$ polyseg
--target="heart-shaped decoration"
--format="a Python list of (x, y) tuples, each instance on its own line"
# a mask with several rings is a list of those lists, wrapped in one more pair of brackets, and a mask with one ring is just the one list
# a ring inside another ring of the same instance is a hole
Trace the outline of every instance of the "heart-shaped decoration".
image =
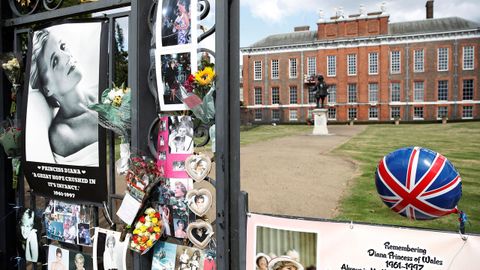
[(192, 155), (188, 157), (185, 161), (186, 166), (186, 171), (191, 178), (196, 181), (203, 181), (205, 178), (209, 173), (211, 169), (211, 161), (209, 157), (205, 155), (201, 154), (197, 155)]
[(187, 199), (189, 209), (198, 216), (202, 217), (206, 214), (211, 207), (213, 202), (213, 198), (211, 192), (207, 189), (202, 188), (200, 189), (193, 189), (187, 192), (186, 197), (186, 201)]
[(41, 166), (37, 166), (37, 169), (41, 170), (43, 168)]
[(84, 174), (86, 173), (86, 170), (83, 170), (81, 171), (83, 175)]
[(213, 231), (213, 227), (208, 223), (204, 221), (196, 221), (194, 222), (189, 224), (187, 228), (187, 235), (189, 240), (196, 246), (202, 249), (204, 249), (208, 244), (211, 240), (212, 237), (214, 233)]

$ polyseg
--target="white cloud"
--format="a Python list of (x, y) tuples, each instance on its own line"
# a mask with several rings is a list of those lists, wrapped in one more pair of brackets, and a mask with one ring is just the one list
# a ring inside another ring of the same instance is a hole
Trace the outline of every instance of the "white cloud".
[(312, 0), (246, 0), (241, 0), (240, 4), (247, 7), (253, 16), (258, 18), (262, 20), (267, 23), (276, 23), (281, 22), (283, 18), (291, 16), (302, 12), (315, 10), (318, 5), (318, 1)]

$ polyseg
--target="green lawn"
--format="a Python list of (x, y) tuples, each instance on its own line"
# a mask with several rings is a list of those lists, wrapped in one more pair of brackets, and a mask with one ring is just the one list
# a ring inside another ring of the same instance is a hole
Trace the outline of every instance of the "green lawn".
[(468, 123), (450, 123), (446, 125), (437, 124), (393, 125), (371, 125), (363, 132), (335, 150), (333, 152), (353, 158), (359, 165), (359, 175), (349, 187), (349, 191), (342, 200), (338, 219), (362, 222), (408, 226), (456, 231), (458, 227), (458, 215), (451, 215), (431, 221), (412, 221), (397, 214), (386, 207), (377, 195), (374, 180), (374, 174), (379, 160), (385, 155), (399, 148), (410, 146), (420, 146), (439, 152), (450, 160), (459, 172), (462, 178), (463, 186), (463, 194), (458, 205), (459, 209), (463, 210), (468, 215), (471, 225), (467, 225), (466, 231), (480, 233), (480, 122), (472, 122)]
[(312, 132), (313, 127), (305, 125), (278, 125), (274, 126), (270, 125), (260, 125), (258, 126), (249, 126), (251, 127), (243, 126), (241, 128), (240, 141), (240, 145), (243, 146), (252, 143), (269, 140), (281, 137), (289, 136), (299, 134)]

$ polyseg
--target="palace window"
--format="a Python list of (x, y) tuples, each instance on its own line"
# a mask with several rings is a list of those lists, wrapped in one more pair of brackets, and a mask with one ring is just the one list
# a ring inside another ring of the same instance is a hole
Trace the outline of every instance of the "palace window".
[(355, 84), (348, 84), (348, 103), (353, 103), (357, 102), (357, 85)]
[(438, 64), (437, 70), (440, 71), (448, 71), (448, 53), (449, 49), (447, 48), (438, 48), (438, 50), (437, 55), (438, 53), (437, 61), (438, 59), (437, 66)]
[(335, 120), (336, 118), (336, 108), (334, 107), (329, 107), (327, 113), (327, 115), (328, 119)]
[(262, 80), (262, 62), (260, 61), (254, 61), (254, 80)]
[(290, 91), (289, 89), (290, 97), (290, 104), (296, 104), (298, 103), (297, 96), (297, 87), (295, 86), (290, 86)]
[(336, 56), (327, 56), (327, 75), (328, 77), (332, 77), (336, 76)]
[(446, 80), (440, 80), (442, 81), (438, 81), (438, 100), (441, 101), (447, 101), (448, 99), (448, 81)]
[(401, 72), (401, 66), (400, 51), (392, 51), (390, 54), (390, 73), (393, 74), (397, 74)]
[(473, 100), (474, 94), (474, 88), (473, 79), (466, 79), (468, 80), (463, 80), (463, 100)]
[(472, 119), (473, 117), (473, 106), (463, 106), (462, 117), (464, 119)]
[(295, 58), (290, 58), (289, 61), (289, 77), (292, 78), (297, 78), (297, 59)]
[(280, 119), (280, 110), (276, 109), (275, 109), (273, 110), (272, 111), (272, 121), (279, 121)]
[(297, 110), (290, 110), (289, 113), (289, 120), (292, 121), (296, 121), (298, 120), (297, 115)]
[(316, 75), (316, 57), (308, 57), (307, 60), (307, 74), (309, 78), (313, 76), (315, 77)]
[(463, 70), (473, 70), (474, 68), (474, 47), (472, 46), (465, 46), (467, 47), (463, 47)]
[(255, 109), (255, 121), (261, 121), (262, 119), (262, 110), (260, 109)]
[(368, 95), (369, 101), (370, 103), (374, 103), (378, 102), (378, 83), (369, 83), (368, 86)]
[(424, 72), (424, 49), (414, 50), (414, 72)]
[(336, 98), (337, 90), (336, 85), (330, 85), (329, 89), (328, 90), (328, 103), (332, 103), (332, 104), (336, 103)]
[(348, 118), (349, 120), (354, 119), (358, 118), (357, 117), (357, 108), (348, 108)]
[(376, 120), (378, 120), (378, 107), (370, 107), (369, 110), (369, 119)]
[(400, 102), (400, 83), (391, 83), (390, 86), (391, 98), (391, 102)]
[(260, 88), (255, 88), (254, 91), (254, 103), (255, 101), (254, 105), (261, 105), (262, 103), (262, 89)]
[(414, 107), (414, 112), (413, 119), (422, 119), (424, 118), (423, 113), (424, 112), (423, 107)]
[(372, 75), (378, 74), (378, 53), (376, 52), (372, 52), (368, 54), (368, 59), (369, 63), (368, 68), (369, 74)]
[(424, 101), (424, 82), (422, 81), (415, 81), (414, 84), (414, 101)]
[(437, 118), (440, 119), (444, 117), (447, 117), (448, 115), (448, 107), (446, 106), (442, 106), (437, 108)]
[(279, 77), (279, 61), (277, 58), (276, 60), (272, 60), (271, 65), (271, 78), (274, 79), (278, 79)]
[(347, 74), (350, 76), (356, 75), (357, 71), (357, 55), (355, 54), (348, 54), (347, 57)]
[(391, 107), (390, 111), (390, 115), (391, 119), (395, 119), (398, 118), (399, 120), (400, 116), (400, 107), (396, 106), (392, 107)]
[(279, 88), (277, 87), (272, 87), (272, 104), (279, 104)]

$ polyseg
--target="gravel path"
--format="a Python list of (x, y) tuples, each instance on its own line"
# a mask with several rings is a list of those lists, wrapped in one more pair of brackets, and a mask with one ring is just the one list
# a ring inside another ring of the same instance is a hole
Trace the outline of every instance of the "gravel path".
[(331, 218), (335, 216), (338, 202), (349, 180), (353, 178), (356, 172), (356, 165), (351, 161), (345, 158), (333, 155), (329, 153), (334, 149), (365, 129), (366, 126), (328, 126), (330, 135), (326, 136), (316, 136), (305, 134), (280, 138), (248, 145), (241, 148), (241, 189), (247, 191), (249, 195), (249, 212), (323, 218)]

